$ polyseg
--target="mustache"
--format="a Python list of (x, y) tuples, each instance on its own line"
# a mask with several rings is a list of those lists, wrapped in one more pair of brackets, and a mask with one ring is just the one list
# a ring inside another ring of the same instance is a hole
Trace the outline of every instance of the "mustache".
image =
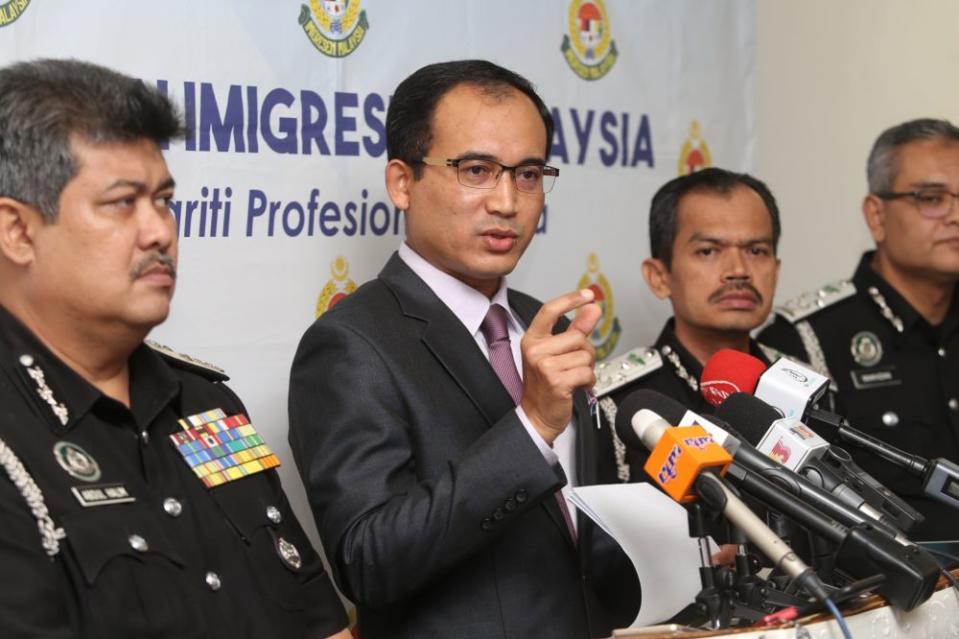
[(171, 277), (175, 280), (177, 276), (176, 267), (174, 260), (171, 256), (155, 252), (149, 255), (136, 264), (131, 270), (130, 276), (132, 280), (136, 280), (145, 272), (157, 264), (164, 266), (169, 270)]
[(749, 292), (756, 300), (759, 304), (763, 302), (763, 296), (755, 287), (748, 282), (744, 281), (737, 281), (723, 286), (712, 293), (707, 300), (710, 303), (715, 303), (721, 298), (731, 293), (745, 291)]

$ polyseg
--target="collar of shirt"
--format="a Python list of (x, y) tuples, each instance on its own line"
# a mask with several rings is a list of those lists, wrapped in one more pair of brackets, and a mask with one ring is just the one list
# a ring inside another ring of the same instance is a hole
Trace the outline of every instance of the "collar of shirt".
[[(8, 371), (30, 400), (45, 417), (55, 432), (67, 433), (88, 413), (102, 409), (107, 411), (126, 410), (120, 403), (105, 395), (55, 355), (25, 326), (4, 308), (0, 306), (0, 366)], [(179, 382), (173, 373), (150, 348), (141, 343), (131, 356), (129, 361), (131, 412), (138, 427), (144, 429), (179, 392)], [(61, 404), (67, 409), (67, 423), (62, 425), (49, 401), (41, 397), (41, 384), (28, 373), (27, 368), (39, 368), (43, 375), (43, 383), (49, 391), (49, 397), (54, 404)], [(24, 355), (32, 358), (33, 364), (26, 367), (21, 360)]]
[(455, 315), (473, 336), (477, 335), (491, 304), (496, 303), (507, 309), (511, 335), (524, 332), (523, 326), (510, 307), (508, 301), (506, 277), (502, 278), (500, 287), (491, 299), (461, 281), (438, 269), (418, 254), (404, 242), (400, 247), (398, 252), (399, 256), (426, 284)]
[[(658, 349), (665, 345), (670, 346), (677, 354), (681, 362), (690, 374), (696, 376), (697, 382), (702, 376), (703, 366), (685, 347), (678, 339), (675, 333), (675, 318), (670, 318), (666, 323), (654, 346)], [(759, 359), (767, 365), (772, 364), (759, 345), (754, 339), (749, 338), (749, 354)]]
[(898, 338), (913, 330), (920, 330), (930, 336), (931, 342), (945, 341), (959, 326), (959, 290), (954, 293), (952, 301), (943, 322), (937, 327), (932, 327), (911, 305), (904, 297), (877, 272), (872, 267), (872, 261), (876, 251), (868, 251), (863, 254), (853, 277), (853, 281), (857, 289), (868, 295), (868, 289), (873, 286), (877, 288), (891, 311), (903, 322), (903, 333)]

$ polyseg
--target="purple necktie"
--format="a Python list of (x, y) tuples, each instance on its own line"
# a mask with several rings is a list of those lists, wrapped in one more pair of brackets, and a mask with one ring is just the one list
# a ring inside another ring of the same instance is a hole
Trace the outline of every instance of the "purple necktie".
[[(516, 406), (520, 404), (523, 394), (523, 384), (516, 367), (512, 352), (508, 330), (507, 310), (499, 304), (491, 304), (490, 308), (481, 325), (481, 331), (487, 343), (489, 352), (489, 360), (496, 374), (512, 398)], [(561, 491), (556, 491), (555, 496), (572, 539), (576, 542), (576, 533), (566, 501)]]

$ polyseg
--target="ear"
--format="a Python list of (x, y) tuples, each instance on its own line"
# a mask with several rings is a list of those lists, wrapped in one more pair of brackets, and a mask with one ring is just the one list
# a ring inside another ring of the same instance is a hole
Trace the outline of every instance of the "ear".
[(41, 214), (34, 208), (11, 198), (0, 197), (0, 253), (6, 259), (19, 266), (25, 266), (31, 263), (35, 257), (34, 240), (38, 228), (44, 224)]
[(886, 236), (885, 221), (885, 209), (883, 200), (873, 194), (869, 194), (863, 199), (862, 210), (864, 218), (874, 241), (877, 245), (885, 240)]
[(671, 295), (671, 279), (669, 270), (661, 260), (654, 258), (647, 258), (642, 262), (641, 271), (643, 276), (650, 289), (657, 298), (662, 299), (668, 299)]
[(385, 169), (385, 182), (388, 193), (394, 205), (400, 210), (407, 211), (410, 203), (410, 186), (414, 180), (413, 171), (409, 165), (402, 161), (397, 159), (393, 159), (388, 162)]

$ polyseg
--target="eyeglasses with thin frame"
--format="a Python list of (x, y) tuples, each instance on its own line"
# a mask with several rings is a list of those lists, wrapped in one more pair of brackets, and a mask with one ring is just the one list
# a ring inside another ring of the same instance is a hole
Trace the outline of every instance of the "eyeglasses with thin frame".
[(520, 192), (536, 194), (550, 193), (560, 169), (546, 165), (534, 163), (511, 166), (487, 159), (470, 158), (448, 159), (424, 157), (418, 162), (431, 166), (456, 168), (457, 181), (463, 186), (479, 189), (495, 189), (503, 172), (509, 172), (513, 179), (513, 185)]
[(959, 193), (954, 193), (944, 189), (936, 188), (930, 188), (904, 192), (883, 192), (874, 194), (879, 198), (886, 201), (904, 198), (910, 198), (921, 216), (930, 219), (941, 219), (953, 212), (955, 201), (959, 197)]

